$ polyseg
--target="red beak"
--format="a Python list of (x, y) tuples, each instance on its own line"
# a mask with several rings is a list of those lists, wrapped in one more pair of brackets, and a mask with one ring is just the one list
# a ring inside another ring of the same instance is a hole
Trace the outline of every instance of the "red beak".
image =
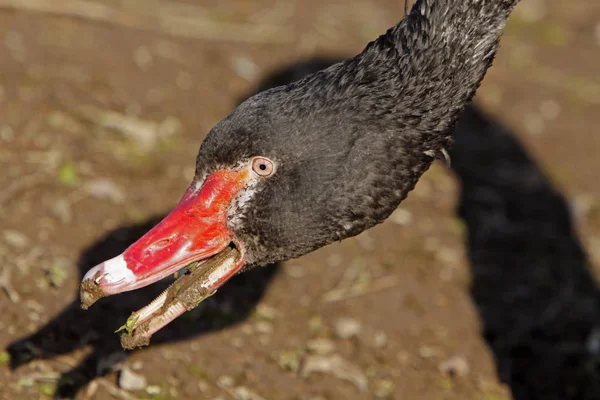
[[(227, 248), (234, 238), (227, 227), (227, 213), (233, 199), (246, 185), (251, 178), (249, 170), (243, 169), (231, 171), (217, 171), (207, 177), (201, 187), (194, 184), (189, 188), (176, 208), (163, 220), (120, 255), (96, 266), (87, 272), (82, 283), (91, 280), (93, 284), (88, 282), (86, 287), (82, 286), (81, 294), (83, 307), (87, 308), (101, 297), (144, 287), (176, 272), (191, 263), (213, 256)], [(243, 264), (243, 255), (236, 264), (227, 266), (228, 271), (221, 271), (218, 281), (210, 283), (212, 287), (206, 289), (212, 292), (240, 269)]]

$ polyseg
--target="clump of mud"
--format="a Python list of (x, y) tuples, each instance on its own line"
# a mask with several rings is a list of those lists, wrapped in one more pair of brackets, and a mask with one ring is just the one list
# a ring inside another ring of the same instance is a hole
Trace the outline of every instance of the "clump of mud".
[(106, 293), (102, 290), (100, 286), (90, 279), (87, 279), (81, 282), (80, 291), (81, 307), (86, 310), (98, 300), (101, 298), (106, 296)]
[(120, 338), (121, 345), (123, 349), (130, 350), (143, 347), (149, 345), (150, 341), (150, 337), (145, 336), (140, 334), (132, 335), (127, 334), (123, 334)]

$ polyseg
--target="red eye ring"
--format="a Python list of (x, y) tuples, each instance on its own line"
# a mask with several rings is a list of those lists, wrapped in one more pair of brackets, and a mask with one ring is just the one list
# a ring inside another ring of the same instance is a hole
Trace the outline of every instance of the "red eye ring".
[(258, 175), (262, 177), (267, 177), (273, 174), (275, 168), (274, 163), (270, 160), (266, 158), (262, 157), (255, 157), (252, 161), (252, 170)]

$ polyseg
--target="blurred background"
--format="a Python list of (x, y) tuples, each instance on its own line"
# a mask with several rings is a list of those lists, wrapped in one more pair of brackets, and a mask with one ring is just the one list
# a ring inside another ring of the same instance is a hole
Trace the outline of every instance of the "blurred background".
[(403, 17), (403, 1), (219, 0), (0, 0), (0, 399), (72, 398), (89, 399), (236, 399), (240, 400), (335, 399), (600, 399), (600, 297), (596, 281), (600, 268), (600, 132), (600, 3), (594, 1), (522, 0), (511, 18), (495, 62), (457, 128), (451, 169), (437, 162), (387, 222), (365, 233), (293, 261), (239, 275), (203, 304), (157, 335), (149, 348), (125, 353), (114, 333), (131, 312), (153, 298), (165, 285), (104, 299), (86, 312), (78, 308), (78, 284), (82, 273), (95, 264), (119, 253), (177, 203), (193, 176), (195, 156), (205, 133), (246, 97), (269, 86), (283, 84), (355, 54)]

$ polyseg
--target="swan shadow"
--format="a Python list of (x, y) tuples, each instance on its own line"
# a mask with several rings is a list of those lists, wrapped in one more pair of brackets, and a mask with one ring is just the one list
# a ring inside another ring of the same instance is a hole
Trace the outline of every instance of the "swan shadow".
[(509, 130), (472, 106), (462, 115), (455, 132), (455, 146), (451, 153), (452, 167), (460, 181), (461, 191), (458, 213), (467, 227), (467, 246), (473, 279), (471, 293), (483, 323), (483, 336), (494, 354), (498, 376), (510, 387), (515, 400), (600, 399), (600, 336), (596, 337), (597, 344), (592, 344), (593, 337), (600, 334), (600, 290), (590, 270), (589, 262), (576, 234), (567, 202)]
[[(74, 294), (73, 302), (58, 315), (35, 333), (10, 344), (7, 349), (11, 356), (11, 365), (13, 369), (35, 360), (48, 359), (90, 346), (90, 355), (60, 377), (56, 398), (71, 398), (92, 380), (113, 371), (117, 363), (123, 361), (130, 353), (122, 350), (116, 328), (127, 319), (131, 312), (146, 305), (162, 292), (173, 279), (168, 278), (160, 282), (142, 289), (104, 298), (88, 310), (81, 310), (78, 293)], [(265, 267), (257, 268), (235, 276), (214, 295), (155, 334), (152, 339), (152, 346), (181, 341), (226, 328), (244, 320), (253, 312), (279, 268), (278, 264)], [(112, 231), (83, 252), (79, 260), (80, 277), (93, 266), (120, 253), (162, 219), (157, 217), (142, 223), (122, 227)]]

